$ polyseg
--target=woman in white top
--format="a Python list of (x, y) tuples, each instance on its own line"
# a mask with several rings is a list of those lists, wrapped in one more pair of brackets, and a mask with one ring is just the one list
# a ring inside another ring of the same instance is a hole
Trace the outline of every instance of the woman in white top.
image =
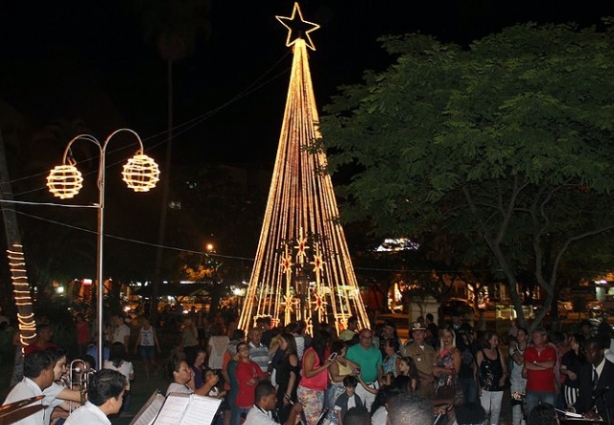
[(167, 365), (167, 373), (172, 381), (167, 390), (166, 395), (173, 392), (176, 393), (180, 393), (204, 395), (208, 395), (211, 390), (217, 383), (219, 379), (215, 374), (207, 378), (203, 386), (193, 391), (188, 385), (192, 377), (192, 370), (186, 361), (173, 356)]
[(149, 366), (156, 367), (155, 358), (155, 348), (160, 355), (161, 351), (159, 342), (155, 328), (151, 325), (149, 319), (143, 316), (142, 321), (143, 324), (140, 330), (134, 349), (134, 354), (136, 354), (138, 349), (145, 368), (145, 375), (148, 382), (150, 379)]
[(126, 377), (127, 383), (122, 406), (121, 411), (126, 411), (129, 409), (130, 399), (130, 381), (135, 379), (133, 364), (127, 360), (126, 348), (122, 342), (116, 342), (112, 344), (110, 351), (109, 360), (104, 361), (103, 368), (106, 369), (116, 370)]
[(209, 339), (207, 346), (208, 363), (208, 367), (216, 372), (220, 372), (222, 368), (224, 355), (229, 342), (228, 336), (224, 334), (223, 326), (216, 322), (212, 327), (212, 335)]

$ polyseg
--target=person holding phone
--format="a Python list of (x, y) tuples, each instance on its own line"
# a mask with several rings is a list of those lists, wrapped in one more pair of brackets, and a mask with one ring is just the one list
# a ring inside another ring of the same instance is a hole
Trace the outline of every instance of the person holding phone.
[(302, 361), (302, 378), (298, 387), (297, 392), (298, 399), (302, 405), (307, 425), (316, 425), (323, 409), (325, 392), (328, 386), (328, 370), (333, 362), (325, 356), (325, 352), (328, 348), (332, 338), (328, 332), (321, 330), (316, 333), (313, 339), (311, 346), (305, 351)]
[[(346, 355), (348, 343), (342, 340), (336, 340), (331, 343), (331, 356), (335, 355), (333, 359), (331, 359), (332, 363), (329, 369), (329, 380), (330, 384), (326, 394), (327, 405), (331, 407), (334, 406), (336, 400), (345, 390), (343, 383), (345, 377), (355, 375), (355, 369), (360, 367), (356, 363), (352, 362), (346, 358)], [(335, 417), (335, 413), (332, 409), (329, 416), (329, 420), (334, 421)]]

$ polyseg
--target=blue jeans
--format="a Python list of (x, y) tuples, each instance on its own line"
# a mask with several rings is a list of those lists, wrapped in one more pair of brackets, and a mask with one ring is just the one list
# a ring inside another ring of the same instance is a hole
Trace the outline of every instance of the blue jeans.
[(556, 393), (552, 392), (540, 391), (526, 390), (525, 407), (525, 414), (527, 418), (528, 418), (533, 408), (540, 404), (545, 403), (555, 406), (556, 397)]
[(235, 405), (232, 405), (231, 410), (231, 412), (230, 425), (240, 425), (241, 423), (241, 415), (243, 414), (247, 415), (247, 413), (252, 409), (250, 408), (241, 408)]

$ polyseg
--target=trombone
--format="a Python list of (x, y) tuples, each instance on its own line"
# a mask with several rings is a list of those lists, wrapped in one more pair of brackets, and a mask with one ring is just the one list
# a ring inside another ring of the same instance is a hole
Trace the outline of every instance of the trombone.
[(88, 363), (84, 360), (80, 359), (74, 359), (70, 364), (68, 378), (68, 389), (78, 390), (80, 393), (80, 403), (77, 407), (76, 403), (69, 401), (69, 415), (75, 409), (84, 404), (86, 400), (86, 396), (89, 385), (89, 379), (95, 372), (95, 370), (89, 367)]

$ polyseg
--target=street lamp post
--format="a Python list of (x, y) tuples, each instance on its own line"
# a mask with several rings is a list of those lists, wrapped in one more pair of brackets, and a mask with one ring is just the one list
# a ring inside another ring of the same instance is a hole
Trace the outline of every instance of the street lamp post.
[(97, 208), (98, 212), (97, 229), (97, 280), (98, 284), (97, 303), (98, 336), (97, 340), (98, 348), (98, 366), (100, 370), (103, 360), (103, 290), (104, 286), (103, 263), (104, 229), (105, 185), (105, 164), (106, 150), (109, 142), (115, 135), (121, 132), (128, 132), (135, 136), (139, 145), (139, 150), (123, 167), (122, 176), (128, 187), (137, 192), (147, 192), (155, 186), (159, 179), (160, 172), (158, 166), (153, 159), (143, 154), (143, 144), (137, 133), (130, 129), (122, 128), (113, 132), (101, 143), (93, 136), (86, 134), (78, 135), (69, 142), (65, 149), (61, 166), (57, 166), (52, 170), (47, 178), (47, 185), (53, 195), (62, 199), (72, 198), (81, 190), (83, 179), (82, 175), (76, 168), (76, 161), (71, 157), (71, 145), (78, 140), (84, 140), (95, 144), (99, 149), (99, 163), (97, 184), (99, 193)]

